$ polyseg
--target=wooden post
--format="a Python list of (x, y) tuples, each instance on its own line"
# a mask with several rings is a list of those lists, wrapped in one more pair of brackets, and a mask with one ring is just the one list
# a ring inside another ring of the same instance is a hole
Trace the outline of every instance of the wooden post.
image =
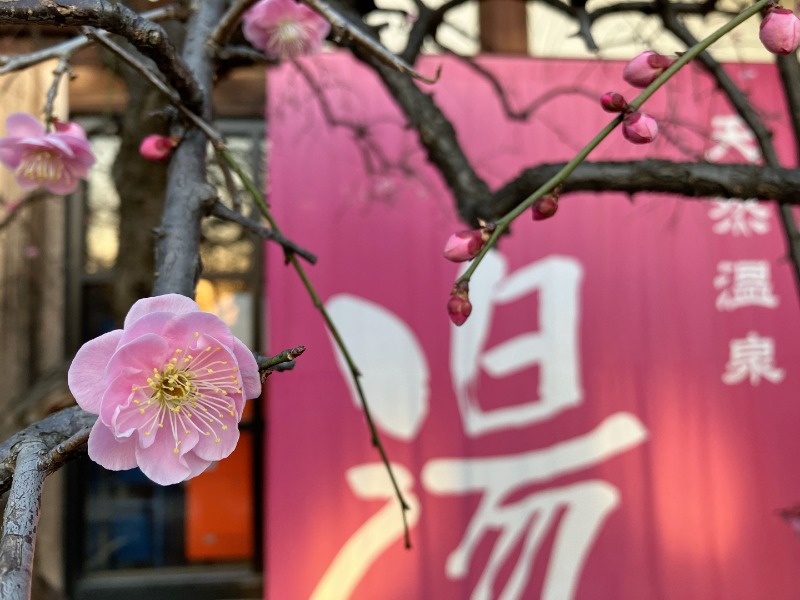
[(526, 4), (524, 0), (482, 0), (479, 4), (479, 16), (481, 51), (486, 53), (515, 54), (527, 55), (527, 27)]

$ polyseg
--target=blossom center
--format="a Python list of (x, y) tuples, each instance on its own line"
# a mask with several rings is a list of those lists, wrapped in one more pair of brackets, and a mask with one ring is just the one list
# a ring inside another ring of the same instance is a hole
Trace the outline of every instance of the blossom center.
[(197, 387), (194, 382), (195, 376), (190, 370), (176, 370), (174, 363), (170, 362), (159, 372), (154, 369), (154, 376), (148, 379), (148, 383), (153, 391), (151, 396), (161, 407), (174, 412), (179, 412), (182, 406), (187, 403), (195, 406), (198, 395)]
[(15, 172), (16, 176), (42, 183), (59, 181), (63, 177), (64, 171), (64, 166), (56, 154), (48, 151), (39, 151), (30, 153), (23, 157)]
[(274, 54), (285, 57), (295, 57), (302, 53), (307, 34), (305, 29), (302, 24), (293, 19), (284, 19), (276, 25), (270, 46)]

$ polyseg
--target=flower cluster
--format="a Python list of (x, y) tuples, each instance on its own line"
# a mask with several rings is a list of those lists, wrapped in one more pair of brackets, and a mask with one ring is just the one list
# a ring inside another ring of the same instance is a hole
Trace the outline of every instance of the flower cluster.
[(212, 463), (226, 457), (235, 449), (239, 436), (238, 427), (245, 401), (260, 394), (261, 386), (258, 368), (253, 355), (218, 317), (201, 311), (195, 302), (183, 296), (170, 294), (137, 301), (130, 310), (121, 329), (109, 332), (83, 345), (73, 360), (68, 373), (68, 385), (81, 408), (99, 416), (90, 434), (88, 448), (90, 458), (109, 470), (121, 470), (139, 467), (146, 476), (160, 485), (174, 484), (198, 475)]
[(55, 131), (50, 133), (46, 132), (44, 126), (32, 115), (25, 113), (16, 113), (9, 116), (6, 121), (7, 136), (0, 138), (0, 162), (13, 171), (16, 181), (23, 190), (30, 191), (41, 187), (55, 194), (69, 194), (77, 188), (79, 180), (87, 177), (89, 168), (94, 164), (95, 159), (85, 133), (79, 125), (73, 122), (54, 122)]
[[(623, 137), (634, 144), (643, 144), (652, 142), (658, 135), (658, 123), (651, 115), (633, 109), (621, 94), (614, 92), (608, 92), (601, 97), (601, 107), (608, 112), (623, 113), (622, 130)], [(640, 88), (645, 88), (655, 81), (661, 74), (675, 62), (676, 58), (664, 56), (653, 51), (645, 51), (637, 56), (627, 63), (623, 71), (623, 79), (632, 86)]]
[(800, 20), (792, 10), (776, 7), (768, 9), (760, 25), (759, 36), (760, 40), (767, 50), (775, 54), (786, 55), (794, 53), (800, 44)]
[(324, 40), (330, 31), (330, 24), (322, 17), (307, 6), (294, 0), (260, 0), (243, 15), (243, 33), (247, 40), (255, 47), (263, 51), (271, 58), (290, 59), (301, 55), (315, 53), (321, 49)]

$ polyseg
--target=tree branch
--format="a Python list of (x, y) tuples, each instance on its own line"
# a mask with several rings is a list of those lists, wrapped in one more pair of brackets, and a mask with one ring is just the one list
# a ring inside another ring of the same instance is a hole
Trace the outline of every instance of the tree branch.
[(32, 25), (41, 24), (63, 26), (90, 26), (97, 27), (124, 37), (145, 56), (151, 59), (178, 92), (183, 102), (193, 111), (201, 113), (205, 99), (199, 83), (185, 63), (177, 54), (165, 31), (158, 25), (120, 3), (112, 3), (101, 0), (75, 0), (71, 2), (52, 0), (45, 2), (34, 0), (4, 0), (0, 5), (0, 15), (4, 24)]

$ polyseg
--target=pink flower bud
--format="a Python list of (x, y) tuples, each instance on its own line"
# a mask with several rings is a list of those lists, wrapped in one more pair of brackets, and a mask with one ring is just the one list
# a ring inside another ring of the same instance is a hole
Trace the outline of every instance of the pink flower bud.
[(74, 122), (63, 122), (57, 119), (53, 119), (53, 125), (56, 131), (57, 132), (86, 140), (87, 138), (85, 131), (80, 125)]
[(794, 52), (800, 44), (800, 20), (791, 10), (783, 8), (770, 8), (760, 25), (759, 38), (767, 50), (776, 54), (786, 55)]
[(624, 137), (631, 142), (637, 144), (643, 144), (652, 142), (656, 137), (658, 133), (658, 126), (656, 120), (651, 116), (645, 113), (633, 112), (624, 117), (622, 128), (622, 132)]
[(675, 62), (676, 58), (667, 57), (652, 51), (645, 51), (634, 58), (627, 63), (623, 71), (623, 79), (632, 86), (640, 88), (645, 88), (649, 85), (669, 67)]
[(157, 161), (168, 158), (176, 145), (176, 141), (173, 138), (157, 134), (152, 134), (145, 137), (140, 144), (139, 151), (141, 156), (148, 160)]
[(468, 295), (468, 284), (465, 282), (455, 286), (452, 291), (449, 299), (447, 305), (448, 314), (452, 322), (457, 326), (461, 326), (467, 319), (471, 313), (472, 307)]
[(558, 199), (551, 195), (547, 195), (535, 201), (532, 207), (532, 217), (534, 221), (544, 220), (554, 216), (558, 208)]
[(623, 112), (627, 111), (629, 107), (627, 102), (621, 94), (614, 92), (607, 92), (601, 96), (601, 107), (607, 112), (615, 113), (618, 112)]
[(473, 259), (480, 251), (484, 244), (483, 230), (469, 230), (455, 233), (451, 235), (447, 241), (444, 251), (444, 257), (454, 262), (463, 262)]

